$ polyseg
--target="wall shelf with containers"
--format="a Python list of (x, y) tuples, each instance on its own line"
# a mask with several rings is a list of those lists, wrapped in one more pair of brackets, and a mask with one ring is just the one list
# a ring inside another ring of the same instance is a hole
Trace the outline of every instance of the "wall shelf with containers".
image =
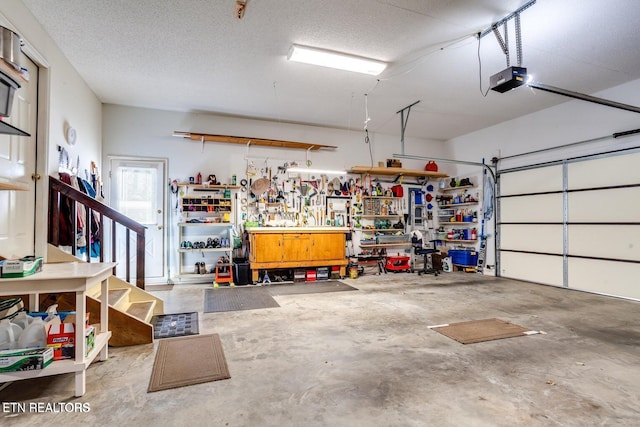
[(221, 283), (233, 284), (231, 275), (235, 220), (233, 201), (233, 191), (238, 187), (232, 186), (206, 186), (189, 184), (184, 186), (179, 202), (181, 214), (177, 227), (178, 231), (178, 254), (179, 280), (187, 282), (202, 282), (213, 281), (214, 285)]
[(450, 243), (457, 244), (466, 244), (475, 245), (478, 240), (478, 231), (477, 229), (480, 199), (478, 191), (472, 191), (477, 188), (468, 178), (460, 181), (452, 179), (448, 187), (440, 188), (439, 193), (436, 197), (437, 205), (438, 209), (437, 213), (438, 227), (436, 233), (436, 239), (446, 244)]
[(362, 222), (360, 245), (362, 249), (371, 248), (396, 247), (406, 245), (410, 243), (408, 236), (404, 234), (405, 229), (404, 216), (402, 205), (404, 199), (402, 197), (384, 196), (362, 196), (362, 215), (360, 215)]

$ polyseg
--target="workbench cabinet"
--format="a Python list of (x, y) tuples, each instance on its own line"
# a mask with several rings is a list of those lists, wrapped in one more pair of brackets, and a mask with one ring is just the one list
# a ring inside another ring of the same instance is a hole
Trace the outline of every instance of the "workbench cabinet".
[(247, 229), (250, 246), (249, 262), (252, 275), (252, 281), (259, 281), (259, 270), (297, 268), (332, 266), (340, 266), (340, 276), (346, 275), (346, 266), (348, 262), (346, 258), (346, 234), (349, 230), (345, 227), (295, 227), (291, 228), (281, 227), (259, 227)]

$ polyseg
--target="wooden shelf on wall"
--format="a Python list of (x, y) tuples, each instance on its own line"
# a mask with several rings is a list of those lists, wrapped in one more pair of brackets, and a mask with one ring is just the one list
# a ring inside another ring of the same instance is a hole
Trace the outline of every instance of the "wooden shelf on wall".
[(421, 170), (417, 170), (389, 167), (354, 166), (350, 169), (350, 173), (359, 174), (365, 174), (385, 176), (395, 176), (418, 177), (443, 178), (447, 178), (448, 174), (441, 172), (436, 172)]
[(26, 187), (13, 184), (4, 182), (0, 182), (0, 190), (10, 190), (23, 191), (27, 191), (30, 190)]
[(198, 142), (216, 142), (237, 144), (253, 146), (263, 146), (296, 149), (302, 149), (314, 151), (322, 149), (335, 149), (338, 147), (329, 145), (309, 143), (290, 141), (277, 140), (257, 138), (220, 135), (177, 131), (173, 131), (173, 136), (187, 139)]
[(21, 73), (12, 66), (2, 59), (0, 59), (0, 71), (1, 71), (16, 81), (20, 85), (28, 83), (28, 82)]

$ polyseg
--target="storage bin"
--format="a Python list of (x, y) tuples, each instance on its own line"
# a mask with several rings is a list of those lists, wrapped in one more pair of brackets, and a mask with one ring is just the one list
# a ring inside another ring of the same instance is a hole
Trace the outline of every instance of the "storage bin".
[(251, 280), (250, 268), (250, 264), (247, 262), (234, 262), (234, 280), (236, 285), (245, 285), (250, 284)]
[(448, 255), (451, 259), (453, 264), (465, 266), (476, 266), (477, 264), (478, 255), (477, 251), (468, 250), (460, 249), (451, 249), (448, 251)]

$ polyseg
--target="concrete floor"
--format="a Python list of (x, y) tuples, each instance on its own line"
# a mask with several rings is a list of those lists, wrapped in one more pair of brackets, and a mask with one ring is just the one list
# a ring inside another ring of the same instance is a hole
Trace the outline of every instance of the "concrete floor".
[[(232, 379), (152, 393), (146, 393), (155, 353), (154, 344), (110, 349), (109, 361), (93, 364), (88, 371), (86, 396), (73, 399), (73, 375), (17, 382), (0, 391), (0, 401), (57, 402), (81, 402), (91, 406), (87, 413), (27, 414), (0, 413), (0, 425), (59, 426), (183, 426), (551, 426), (640, 425), (640, 303), (473, 274), (453, 273), (435, 277), (403, 273), (344, 280), (360, 291), (278, 296), (279, 308), (219, 313), (200, 314), (200, 333), (220, 333)], [(464, 345), (427, 328), (431, 325), (497, 317), (546, 334)], [(166, 313), (203, 310), (204, 285), (177, 285), (171, 290), (154, 292), (165, 299)]]

